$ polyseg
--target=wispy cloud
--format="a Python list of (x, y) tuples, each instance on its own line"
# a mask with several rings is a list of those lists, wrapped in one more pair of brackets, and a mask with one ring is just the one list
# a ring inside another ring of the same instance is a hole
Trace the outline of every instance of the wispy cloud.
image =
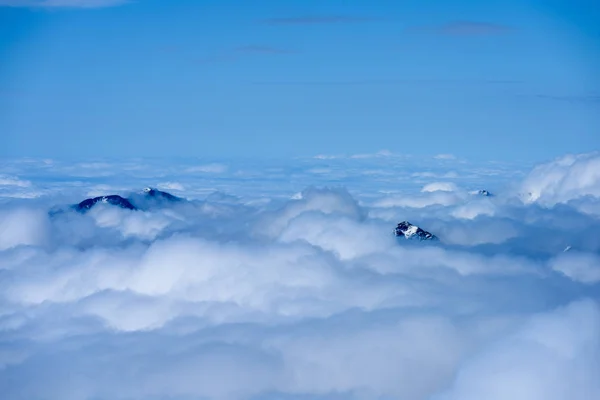
[(385, 85), (423, 85), (438, 86), (471, 85), (486, 85), (490, 86), (499, 85), (516, 85), (523, 82), (516, 80), (490, 80), (442, 79), (369, 79), (317, 81), (256, 81), (252, 84), (259, 85), (271, 85), (294, 86), (362, 86)]
[(463, 21), (458, 21), (442, 25), (438, 30), (439, 33), (449, 35), (482, 35), (501, 34), (509, 32), (514, 29), (510, 26), (485, 22)]
[(4, 6), (11, 7), (25, 7), (29, 8), (33, 7), (46, 8), (57, 8), (61, 7), (68, 8), (97, 8), (114, 6), (124, 4), (130, 2), (130, 0), (0, 0), (0, 7)]
[(510, 26), (501, 24), (487, 22), (473, 21), (454, 21), (436, 26), (421, 26), (409, 28), (409, 32), (415, 32), (432, 33), (441, 35), (456, 36), (480, 36), (504, 34), (514, 31), (514, 28)]
[(589, 93), (591, 94), (554, 95), (550, 94), (538, 94), (534, 96), (541, 99), (555, 100), (567, 102), (571, 103), (600, 104), (600, 94)]
[[(77, 399), (296, 399), (300, 398), (492, 400), (587, 400), (600, 397), (600, 250), (600, 221), (573, 207), (600, 212), (600, 154), (567, 156), (534, 169), (524, 182), (498, 186), (499, 179), (512, 179), (513, 174), (490, 175), (490, 164), (460, 170), (460, 178), (412, 177), (414, 167), (438, 174), (448, 173), (448, 164), (428, 158), (389, 159), (390, 152), (382, 151), (384, 157), (241, 162), (231, 159), (208, 165), (206, 160), (87, 160), (83, 163), (38, 160), (0, 161), (0, 172), (11, 171), (0, 191), (0, 383), (4, 399), (72, 400)], [(136, 192), (127, 194), (146, 210), (126, 210), (101, 202), (84, 214), (69, 210), (68, 204), (83, 200), (77, 193), (100, 193), (129, 187)], [(436, 243), (420, 243), (392, 235), (397, 223), (407, 219), (439, 237)], [(146, 184), (177, 191), (180, 201), (170, 201), (137, 192)], [(111, 176), (81, 179), (82, 164), (89, 171), (109, 171)], [(477, 196), (469, 191), (493, 185), (495, 197)], [(516, 190), (534, 194), (530, 201), (520, 202)], [(349, 188), (302, 187), (306, 183), (317, 186), (345, 185)], [(47, 214), (55, 204), (65, 212)], [(40, 192), (36, 200), (24, 197)]]
[(249, 54), (247, 53), (262, 54), (287, 54), (294, 53), (294, 51), (286, 49), (276, 47), (261, 45), (246, 45), (244, 46), (240, 46), (234, 49), (235, 52), (240, 53), (244, 53)]
[(457, 157), (452, 154), (437, 154), (439, 155), (435, 155), (434, 158), (440, 160), (455, 160), (456, 158)]
[(384, 19), (379, 17), (361, 16), (326, 15), (318, 16), (314, 15), (312, 16), (280, 17), (264, 19), (262, 22), (269, 25), (304, 25), (327, 24), (352, 23), (359, 23), (379, 21)]
[(220, 63), (237, 61), (246, 56), (257, 55), (263, 55), (267, 56), (272, 55), (278, 55), (293, 54), (297, 51), (272, 46), (266, 45), (240, 45), (240, 46), (226, 50), (214, 55), (194, 59), (194, 62), (202, 64)]

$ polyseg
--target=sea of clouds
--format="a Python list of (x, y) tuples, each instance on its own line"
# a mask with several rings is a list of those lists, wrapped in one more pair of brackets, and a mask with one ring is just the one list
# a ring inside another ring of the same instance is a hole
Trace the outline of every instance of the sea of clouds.
[[(600, 154), (569, 155), (538, 166), (467, 162), (445, 154), (427, 159), (382, 152), (347, 157), (323, 155), (307, 159), (224, 162), (217, 160), (88, 160), (83, 162), (29, 159), (0, 161), (0, 396), (3, 400), (380, 399), (423, 400), (598, 400), (600, 393)], [(95, 195), (131, 193), (149, 185), (189, 200), (140, 212), (99, 204), (87, 213), (51, 212)], [(417, 242), (393, 237), (394, 226), (405, 219), (440, 237), (439, 242)], [(493, 198), (474, 194), (479, 188), (492, 191)]]

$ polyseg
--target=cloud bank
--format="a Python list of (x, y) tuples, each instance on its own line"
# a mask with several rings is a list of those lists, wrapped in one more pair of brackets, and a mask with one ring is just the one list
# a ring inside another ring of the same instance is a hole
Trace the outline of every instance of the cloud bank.
[[(594, 186), (597, 154), (567, 156), (527, 172), (509, 166), (468, 164), (447, 158), (432, 162), (404, 157), (314, 158), (274, 164), (195, 160), (182, 165), (172, 160), (66, 163), (29, 160), (0, 163), (0, 194), (0, 390), (3, 399), (101, 400), (164, 399), (346, 399), (469, 400), (474, 399), (595, 400), (600, 394), (600, 219), (589, 213), (600, 197)], [(122, 194), (153, 184), (174, 191), (186, 201), (157, 203), (144, 211), (128, 210), (100, 203), (84, 214), (65, 207), (80, 201), (89, 193)], [(440, 240), (432, 244), (395, 238), (392, 229), (405, 219), (435, 234)], [(473, 190), (493, 188), (494, 197), (483, 197)], [(449, 167), (457, 173), (438, 181)], [(522, 198), (524, 188), (538, 196)]]
[(526, 201), (542, 203), (546, 205), (553, 205), (578, 199), (585, 196), (590, 196), (596, 198), (600, 197), (600, 153), (589, 153), (588, 154), (568, 155), (539, 166), (534, 169), (523, 183), (522, 190), (526, 195)]

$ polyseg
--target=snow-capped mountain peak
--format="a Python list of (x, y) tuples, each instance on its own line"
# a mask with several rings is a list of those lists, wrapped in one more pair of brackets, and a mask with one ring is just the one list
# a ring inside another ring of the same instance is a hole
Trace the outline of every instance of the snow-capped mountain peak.
[(419, 240), (437, 240), (436, 236), (407, 221), (402, 221), (404, 222), (399, 223), (395, 229), (395, 235), (398, 237), (403, 237), (407, 239), (411, 239), (415, 238)]
[(137, 209), (129, 200), (118, 195), (106, 195), (87, 199), (81, 202), (74, 206), (77, 211), (82, 212), (86, 212), (98, 203), (102, 203), (117, 206), (124, 209), (135, 210)]
[[(143, 189), (142, 193), (134, 193), (129, 197), (126, 198), (118, 195), (105, 195), (86, 199), (79, 203), (73, 206), (75, 210), (82, 212), (86, 212), (99, 203), (116, 206), (124, 209), (133, 210), (146, 210), (154, 206), (159, 205), (163, 202), (178, 202), (184, 200), (167, 192), (149, 187)], [(52, 214), (56, 214), (58, 212), (52, 212)]]
[(158, 198), (170, 201), (178, 201), (182, 199), (167, 192), (165, 192), (151, 187), (147, 187), (143, 189), (144, 194), (148, 197)]

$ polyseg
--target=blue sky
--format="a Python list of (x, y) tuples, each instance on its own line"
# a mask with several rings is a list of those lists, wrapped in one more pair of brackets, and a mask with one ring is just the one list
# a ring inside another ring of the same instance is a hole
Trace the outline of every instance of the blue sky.
[(278, 157), (376, 152), (383, 149), (416, 155), (450, 153), (466, 158), (537, 161), (570, 152), (597, 150), (600, 144), (600, 6), (594, 1), (351, 1), (227, 1), (0, 0), (0, 157), (42, 156), (55, 157), (195, 156), (204, 157)]

